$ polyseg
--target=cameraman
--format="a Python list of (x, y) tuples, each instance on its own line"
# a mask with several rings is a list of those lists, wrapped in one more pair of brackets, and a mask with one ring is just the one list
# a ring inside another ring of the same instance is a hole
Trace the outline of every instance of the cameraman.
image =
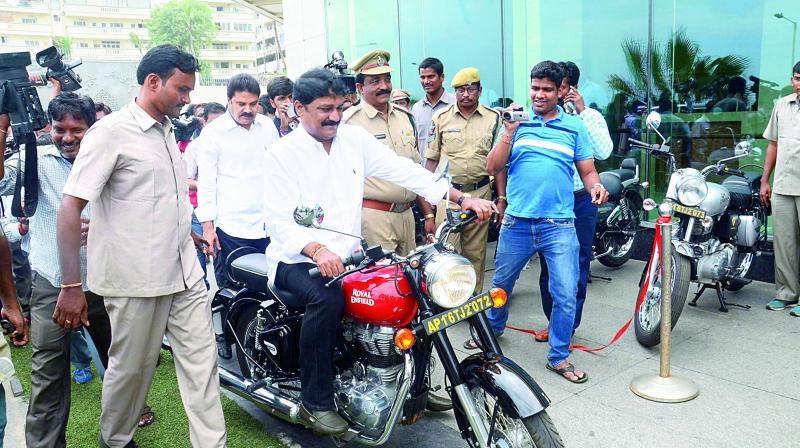
[[(51, 100), (47, 110), (53, 145), (38, 147), (39, 202), (36, 213), (30, 220), (31, 248), (29, 257), (33, 271), (33, 293), (31, 298), (32, 356), (31, 390), (26, 427), (26, 439), (28, 447), (64, 446), (70, 399), (70, 333), (59, 326), (52, 319), (62, 281), (57, 255), (56, 220), (64, 185), (79, 152), (84, 133), (94, 124), (96, 117), (95, 105), (91, 99), (72, 93), (62, 93)], [(86, 291), (89, 315), (92, 325), (86, 328), (94, 341), (103, 364), (107, 366), (107, 356), (111, 338), (109, 319), (100, 296)], [(6, 161), (0, 182), (0, 195), (13, 193), (18, 177), (18, 161), (19, 154)], [(85, 250), (81, 250), (82, 281), (78, 286), (85, 285), (86, 259)], [(89, 223), (88, 215), (82, 219), (82, 238), (85, 246)]]

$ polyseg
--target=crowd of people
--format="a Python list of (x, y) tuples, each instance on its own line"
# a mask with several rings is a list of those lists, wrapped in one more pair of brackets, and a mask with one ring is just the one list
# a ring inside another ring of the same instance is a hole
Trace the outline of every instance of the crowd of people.
[[(506, 121), (499, 110), (480, 103), (482, 88), (479, 68), (459, 68), (446, 91), (444, 63), (430, 56), (419, 63), (419, 81), (426, 95), (414, 104), (408, 91), (393, 88), (391, 54), (373, 49), (353, 64), (357, 96), (331, 71), (314, 68), (294, 80), (282, 76), (271, 80), (264, 95), (255, 77), (242, 73), (230, 78), (226, 102), (190, 103), (199, 65), (195, 58), (172, 45), (150, 49), (137, 67), (138, 96), (116, 112), (77, 93), (58, 93), (47, 107), (50, 140), (38, 148), (39, 202), (36, 214), (18, 228), (29, 236), (30, 294), (12, 276), (11, 250), (0, 237), (0, 292), (3, 298), (2, 316), (17, 326), (13, 345), (33, 344), (31, 394), (26, 423), (28, 447), (65, 447), (71, 383), (91, 381), (86, 340), (90, 338), (100, 358), (103, 386), (99, 442), (100, 447), (131, 447), (137, 427), (152, 423), (155, 415), (146, 401), (164, 334), (170, 340), (193, 447), (225, 446), (225, 423), (220, 402), (216, 344), (212, 330), (206, 267), (211, 258), (216, 285), (234, 288), (225, 271), (230, 254), (245, 246), (266, 254), (272, 282), (301, 299), (305, 312), (300, 339), (302, 404), (320, 434), (339, 434), (349, 425), (335, 410), (333, 396), (335, 332), (343, 311), (341, 294), (307, 273), (314, 266), (327, 278), (345, 271), (342, 261), (359, 243), (343, 235), (299, 226), (291, 217), (297, 204), (319, 205), (326, 210), (325, 226), (362, 236), (371, 244), (405, 255), (421, 241), (431, 241), (448, 208), (476, 211), (480, 220), (452, 239), (455, 250), (471, 261), (478, 279), (475, 294), (483, 290), (489, 226), (500, 228), (491, 287), (504, 288), (511, 300), (514, 285), (528, 260), (538, 252), (541, 262), (540, 291), (548, 326), (536, 338), (549, 344), (546, 367), (572, 383), (587, 382), (588, 374), (568, 360), (585, 301), (597, 208), (609, 199), (593, 163), (610, 156), (613, 145), (603, 115), (586, 106), (578, 88), (580, 70), (573, 62), (542, 61), (529, 72), (531, 106), (528, 119)], [(0, 194), (12, 194), (25, 164), (9, 157), (0, 173)], [(200, 125), (187, 138), (177, 139), (171, 119), (183, 114), (193, 116)], [(509, 305), (487, 312), (494, 333), (504, 333)], [(418, 236), (412, 207), (418, 208), (424, 222)], [(796, 303), (797, 296), (781, 292), (778, 302)], [(478, 349), (480, 343), (469, 338), (463, 348)], [(29, 301), (27, 319), (17, 296)], [(445, 409), (449, 398), (431, 396)], [(768, 139), (781, 135), (771, 123)], [(453, 184), (437, 174), (447, 170)], [(504, 110), (523, 110), (513, 102)], [(800, 67), (794, 69), (800, 87)]]

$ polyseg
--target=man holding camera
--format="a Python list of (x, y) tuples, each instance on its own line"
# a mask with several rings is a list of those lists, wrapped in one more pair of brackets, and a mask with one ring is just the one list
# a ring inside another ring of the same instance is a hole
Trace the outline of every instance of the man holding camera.
[(195, 212), (203, 227), (203, 234), (216, 258), (214, 263), (217, 283), (220, 288), (227, 287), (230, 283), (225, 272), (226, 259), (235, 249), (247, 246), (263, 253), (269, 242), (264, 222), (263, 207), (263, 156), (268, 147), (279, 138), (278, 129), (266, 118), (256, 112), (261, 88), (256, 79), (249, 74), (238, 74), (231, 78), (227, 86), (228, 112), (205, 127), (202, 135), (197, 141), (196, 156), (198, 171), (198, 206)]
[[(422, 162), (418, 149), (413, 118), (410, 112), (394, 106), (390, 101), (392, 89), (391, 74), (393, 68), (389, 66), (390, 54), (384, 50), (373, 50), (360, 58), (352, 67), (356, 74), (356, 87), (362, 98), (359, 104), (350, 108), (343, 114), (342, 122), (364, 128), (400, 156), (418, 163)], [(404, 256), (416, 247), (415, 224), (411, 204), (417, 197), (415, 193), (388, 181), (370, 177), (365, 180), (362, 217), (362, 234), (371, 245), (378, 244), (387, 249)], [(430, 205), (421, 198), (416, 201), (426, 218), (433, 217)]]
[[(451, 85), (455, 89), (456, 103), (445, 108), (434, 114), (426, 154), (426, 168), (433, 173), (438, 165), (447, 164), (447, 168), (453, 179), (453, 187), (472, 197), (490, 200), (492, 195), (491, 180), (486, 170), (486, 157), (503, 129), (499, 112), (479, 103), (482, 90), (479, 70), (471, 67), (460, 70), (453, 78)], [(476, 294), (483, 289), (484, 266), (489, 222), (469, 224), (460, 234), (451, 236), (457, 251), (470, 260), (477, 274)], [(505, 170), (495, 176), (498, 195), (498, 220), (501, 220), (506, 203), (505, 188)], [(435, 224), (439, 224), (446, 219), (446, 208), (443, 201), (437, 208)], [(432, 238), (435, 229), (433, 216), (425, 220), (425, 231), (428, 238)]]
[[(549, 329), (550, 348), (546, 367), (571, 382), (582, 383), (588, 379), (588, 375), (568, 362), (568, 350), (572, 335), (575, 312), (578, 271), (578, 242), (575, 229), (573, 206), (574, 201), (572, 176), (576, 168), (593, 204), (601, 205), (607, 201), (608, 194), (600, 183), (593, 161), (586, 128), (580, 119), (564, 113), (558, 105), (559, 90), (564, 74), (556, 62), (545, 61), (534, 66), (530, 74), (532, 109), (531, 119), (523, 122), (504, 121), (505, 130), (487, 158), (487, 172), (496, 175), (508, 166), (508, 204), (501, 228), (497, 249), (496, 270), (492, 286), (503, 288), (511, 299), (514, 285), (525, 264), (536, 252), (545, 259), (550, 269), (549, 290), (554, 300)], [(488, 317), (494, 332), (499, 335), (504, 331), (508, 316), (509, 303), (502, 308), (489, 310)]]
[(100, 447), (133, 447), (133, 439), (153, 376), (164, 334), (168, 337), (172, 348), (180, 393), (189, 422), (190, 440), (193, 447), (225, 447), (226, 430), (220, 401), (216, 343), (212, 332), (210, 304), (194, 248), (207, 243), (191, 231), (191, 217), (186, 170), (177, 147), (173, 126), (168, 117), (177, 117), (182, 107), (189, 103), (199, 65), (193, 56), (171, 45), (162, 45), (149, 49), (137, 67), (138, 96), (117, 112), (96, 123), (86, 134), (65, 186), (58, 217), (58, 243), (62, 277), (61, 289), (53, 318), (63, 329), (72, 330), (81, 324), (89, 325), (79, 266), (81, 241), (80, 213), (92, 201), (92, 224), (88, 233), (87, 281), (90, 289), (104, 296), (113, 334), (108, 366), (103, 383)]
[[(81, 149), (81, 142), (87, 130), (94, 124), (96, 117), (95, 105), (91, 99), (71, 93), (63, 93), (50, 100), (47, 111), (53, 145), (38, 148), (37, 160), (39, 181), (38, 204), (35, 215), (30, 218), (31, 236), (30, 259), (33, 271), (33, 292), (31, 300), (32, 357), (31, 380), (31, 392), (26, 423), (26, 443), (30, 448), (66, 446), (65, 435), (70, 406), (70, 343), (71, 333), (55, 323), (53, 317), (62, 282), (61, 270), (57, 262), (58, 247), (54, 230), (64, 187), (75, 160)], [(108, 315), (104, 307), (103, 298), (89, 291), (86, 286), (86, 251), (80, 250), (80, 286), (87, 299), (87, 314), (93, 325), (86, 327), (105, 366), (111, 341), (111, 330)], [(18, 181), (18, 166), (24, 168), (24, 164), (18, 165), (20, 155), (16, 154), (6, 161), (0, 187), (0, 196), (12, 193)], [(81, 217), (81, 244), (85, 245), (89, 222), (88, 214)]]

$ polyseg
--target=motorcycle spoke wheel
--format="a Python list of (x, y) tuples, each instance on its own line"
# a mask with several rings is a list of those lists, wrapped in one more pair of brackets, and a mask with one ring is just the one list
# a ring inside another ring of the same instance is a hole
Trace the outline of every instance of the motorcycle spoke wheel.
[[(492, 434), (492, 442), (488, 445), (493, 448), (558, 448), (564, 446), (562, 441), (547, 413), (543, 411), (538, 414), (522, 419), (511, 417), (504, 412), (502, 406), (498, 406), (497, 397), (478, 386), (470, 390), (487, 428), (491, 427), (492, 417), (495, 417), (494, 430)], [(479, 445), (471, 439), (470, 443), (473, 447)]]

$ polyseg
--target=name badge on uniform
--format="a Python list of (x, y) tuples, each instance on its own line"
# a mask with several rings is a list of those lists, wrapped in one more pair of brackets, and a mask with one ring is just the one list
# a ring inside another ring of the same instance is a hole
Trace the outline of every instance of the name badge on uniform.
[(451, 129), (447, 129), (443, 130), (443, 132), (452, 133), (461, 133), (461, 129), (457, 128), (449, 128)]
[(384, 133), (380, 134), (374, 134), (374, 136), (375, 138), (380, 140), (381, 139), (386, 139), (386, 134), (382, 134)]

